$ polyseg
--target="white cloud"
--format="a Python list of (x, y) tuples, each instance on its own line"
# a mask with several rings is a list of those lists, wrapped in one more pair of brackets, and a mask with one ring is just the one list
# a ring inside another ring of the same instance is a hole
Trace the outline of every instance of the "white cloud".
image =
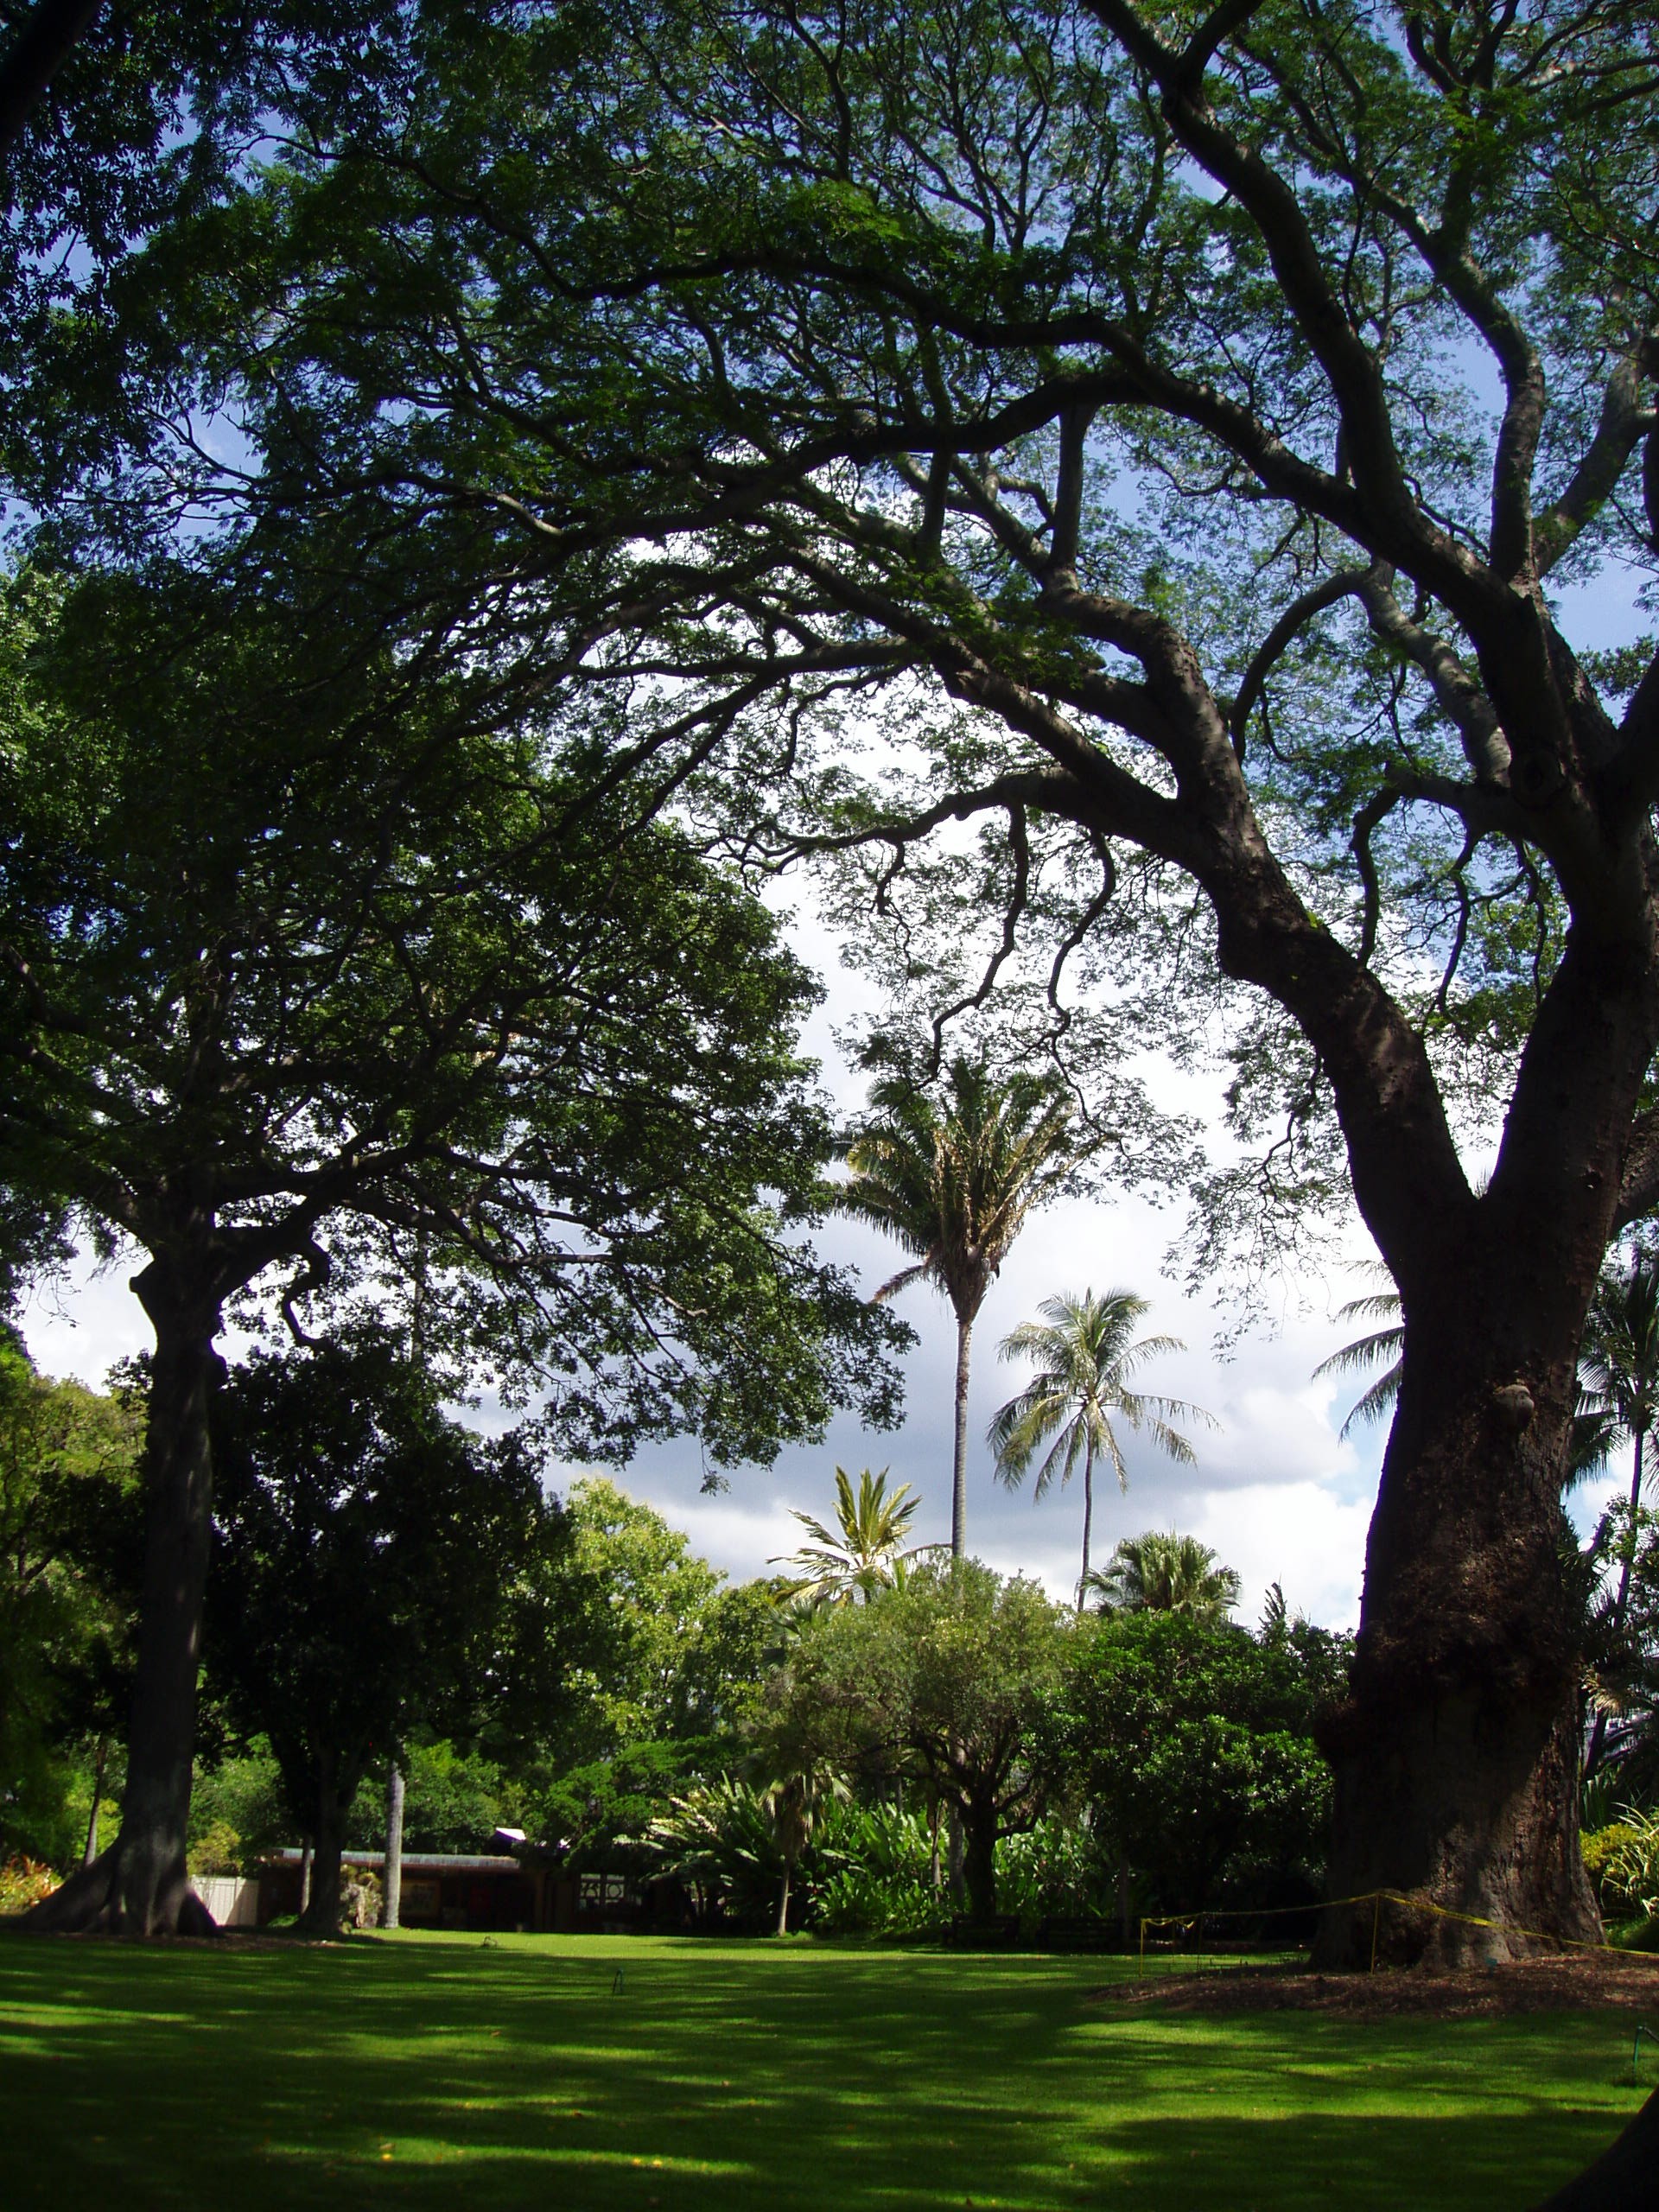
[(1353, 1628), (1357, 1623), (1365, 1540), (1370, 1516), (1370, 1498), (1344, 1503), (1326, 1487), (1312, 1480), (1282, 1484), (1258, 1484), (1213, 1493), (1203, 1500), (1190, 1530), (1240, 1573), (1243, 1586), (1237, 1613), (1248, 1622), (1258, 1618), (1268, 1584), (1279, 1581), (1289, 1608), (1331, 1628)]

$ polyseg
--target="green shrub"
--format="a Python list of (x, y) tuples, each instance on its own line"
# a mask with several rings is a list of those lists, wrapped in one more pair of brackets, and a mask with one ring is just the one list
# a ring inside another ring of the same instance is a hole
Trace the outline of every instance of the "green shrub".
[(1051, 1817), (1041, 1821), (1028, 1831), (1000, 1838), (996, 1849), (997, 1899), (1000, 1911), (1019, 1914), (1023, 1922), (1034, 1923), (1046, 1917), (1071, 1919), (1107, 1916), (1111, 1909), (1108, 1894), (1108, 1879), (1095, 1838), (1078, 1825)]
[(242, 1871), (241, 1837), (227, 1820), (221, 1819), (213, 1821), (201, 1834), (192, 1840), (187, 1854), (188, 1871), (192, 1877), (233, 1876)]
[(1659, 1909), (1659, 1813), (1648, 1814), (1626, 1807), (1620, 1821), (1590, 1841), (1600, 1847), (1603, 1836), (1611, 1840), (1594, 1853), (1595, 1870), (1599, 1875), (1604, 1907), (1630, 1909), (1651, 1918)]
[(950, 1902), (931, 1881), (932, 1838), (927, 1821), (919, 1815), (887, 1805), (843, 1804), (832, 1808), (820, 1824), (813, 1846), (811, 1927), (828, 1934), (863, 1933), (897, 1935), (927, 1929), (949, 1916)]
[(810, 1924), (815, 1931), (829, 1935), (853, 1934), (912, 1935), (939, 1923), (949, 1915), (948, 1897), (925, 1880), (911, 1875), (898, 1876), (866, 1866), (847, 1866), (825, 1879), (816, 1891)]

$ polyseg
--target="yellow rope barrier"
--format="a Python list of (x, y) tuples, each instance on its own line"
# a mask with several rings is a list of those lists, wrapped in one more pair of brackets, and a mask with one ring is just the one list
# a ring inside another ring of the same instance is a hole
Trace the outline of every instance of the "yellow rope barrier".
[(1605, 1953), (1630, 1961), (1646, 1961), (1659, 1966), (1659, 1955), (1624, 1949), (1604, 1941), (1578, 1939), (1505, 1923), (1388, 1888), (1306, 1905), (1265, 1908), (1220, 1908), (1185, 1914), (1141, 1916), (1137, 1980), (1144, 1977), (1148, 1930), (1200, 1931), (1205, 1921), (1281, 1919), (1294, 1913), (1319, 1913), (1368, 1904), (1373, 1907), (1370, 1971), (1376, 1972), (1382, 1905), (1384, 1902), (1444, 1919), (1567, 1949)]

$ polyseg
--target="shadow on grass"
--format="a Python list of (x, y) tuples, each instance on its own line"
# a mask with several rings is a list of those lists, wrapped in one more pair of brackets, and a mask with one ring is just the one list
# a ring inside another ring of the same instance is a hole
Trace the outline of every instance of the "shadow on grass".
[(798, 2212), (1100, 2203), (1290, 2212), (1317, 2205), (1517, 2212), (1598, 2152), (1634, 2107), (1623, 2019), (1592, 2016), (1364, 2025), (1295, 2015), (1163, 2018), (1088, 2003), (1104, 1977), (1100, 1961), (653, 1943), (355, 1942), (338, 1948), (194, 1950), (15, 1937), (0, 1944), (0, 2123), (7, 2212), (113, 2202), (261, 2212), (267, 2207), (547, 2208), (798, 2208)]

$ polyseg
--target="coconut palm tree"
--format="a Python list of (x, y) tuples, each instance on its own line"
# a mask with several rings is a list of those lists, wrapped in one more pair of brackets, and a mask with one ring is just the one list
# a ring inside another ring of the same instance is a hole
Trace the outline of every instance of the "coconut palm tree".
[[(1622, 1548), (1619, 1579), (1605, 1627), (1609, 1640), (1616, 1646), (1625, 1624), (1646, 1477), (1645, 1446), (1659, 1424), (1659, 1253), (1637, 1250), (1626, 1273), (1604, 1272), (1591, 1301), (1580, 1355), (1580, 1404), (1575, 1427), (1574, 1476), (1604, 1464), (1620, 1433), (1630, 1439), (1632, 1449), (1629, 1527)], [(1592, 1776), (1599, 1764), (1609, 1717), (1604, 1708), (1597, 1713), (1585, 1761), (1585, 1774)]]
[(927, 1280), (948, 1296), (957, 1328), (951, 1546), (953, 1556), (963, 1557), (965, 1535), (967, 1410), (972, 1332), (984, 1298), (1030, 1212), (1058, 1189), (1078, 1155), (1068, 1101), (1054, 1080), (1023, 1074), (999, 1083), (985, 1064), (958, 1055), (947, 1070), (943, 1103), (902, 1073), (886, 1077), (872, 1088), (869, 1116), (846, 1143), (845, 1156), (851, 1174), (839, 1201), (845, 1210), (882, 1229), (914, 1256), (914, 1262), (880, 1287), (875, 1298), (885, 1301), (917, 1281)]
[(910, 1496), (910, 1484), (900, 1484), (889, 1497), (886, 1493), (887, 1469), (874, 1477), (868, 1467), (860, 1472), (856, 1494), (844, 1469), (836, 1467), (837, 1531), (799, 1510), (792, 1513), (813, 1541), (791, 1555), (778, 1555), (770, 1562), (794, 1567), (796, 1577), (779, 1588), (779, 1599), (803, 1598), (816, 1606), (865, 1600), (902, 1578), (906, 1560), (914, 1554), (903, 1542), (920, 1500)]
[(1205, 1410), (1177, 1399), (1132, 1390), (1128, 1379), (1147, 1359), (1183, 1348), (1181, 1340), (1164, 1334), (1134, 1339), (1134, 1326), (1150, 1309), (1147, 1300), (1127, 1290), (1113, 1290), (1097, 1298), (1087, 1289), (1082, 1296), (1058, 1295), (1041, 1306), (1042, 1321), (1025, 1324), (1003, 1340), (999, 1351), (1003, 1360), (1032, 1359), (1037, 1370), (1026, 1389), (999, 1408), (988, 1429), (1000, 1479), (1011, 1489), (1020, 1484), (1043, 1445), (1051, 1446), (1037, 1472), (1033, 1497), (1040, 1501), (1057, 1476), (1063, 1486), (1083, 1463), (1084, 1503), (1082, 1561), (1077, 1603), (1081, 1612), (1090, 1569), (1094, 1469), (1097, 1458), (1109, 1464), (1125, 1491), (1128, 1478), (1112, 1416), (1147, 1434), (1170, 1458), (1190, 1465), (1196, 1457), (1189, 1440), (1170, 1425), (1173, 1419), (1213, 1420)]
[(1103, 1611), (1166, 1611), (1202, 1618), (1218, 1618), (1236, 1602), (1243, 1585), (1236, 1571), (1217, 1564), (1215, 1552), (1192, 1536), (1152, 1531), (1121, 1541), (1105, 1570), (1088, 1577), (1090, 1585), (1100, 1594)]

